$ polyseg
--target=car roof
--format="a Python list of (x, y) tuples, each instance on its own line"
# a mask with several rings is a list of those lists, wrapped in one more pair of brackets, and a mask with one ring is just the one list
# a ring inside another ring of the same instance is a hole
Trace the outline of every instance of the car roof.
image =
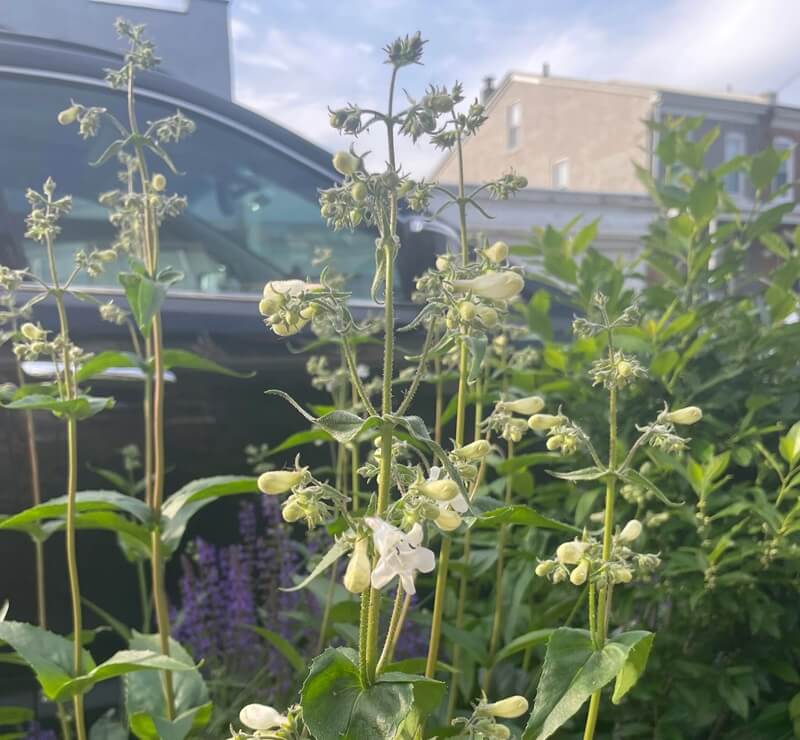
[[(172, 99), (178, 107), (194, 107), (223, 118), (263, 138), (303, 159), (322, 174), (339, 179), (332, 167), (330, 153), (296, 133), (258, 113), (159, 71), (142, 71), (137, 74), (137, 90), (140, 94)], [(94, 81), (104, 81), (105, 69), (123, 65), (123, 55), (88, 46), (23, 35), (0, 30), (0, 73), (30, 73), (52, 78), (70, 79), (81, 78)]]

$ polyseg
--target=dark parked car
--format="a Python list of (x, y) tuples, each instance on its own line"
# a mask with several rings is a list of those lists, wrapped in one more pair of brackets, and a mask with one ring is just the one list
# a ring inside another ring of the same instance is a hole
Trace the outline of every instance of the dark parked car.
[[(330, 153), (251, 111), (158, 73), (140, 76), (138, 108), (141, 120), (153, 120), (179, 108), (196, 122), (198, 131), (170, 151), (186, 178), (170, 177), (169, 188), (188, 196), (188, 210), (163, 226), (161, 262), (185, 273), (183, 281), (174, 286), (164, 307), (165, 345), (189, 349), (239, 371), (256, 372), (246, 380), (181, 370), (167, 388), (166, 433), (169, 492), (195, 477), (246, 471), (243, 449), (250, 442), (274, 442), (305, 425), (282, 401), (262, 394), (272, 386), (307, 398), (306, 355), (289, 352), (287, 344), (266, 330), (257, 311), (257, 297), (267, 279), (316, 277), (312, 259), (316, 248), (330, 248), (336, 268), (349, 276), (355, 312), (362, 315), (371, 309), (368, 292), (374, 263), (374, 234), (367, 230), (333, 233), (318, 214), (317, 191), (336, 180)], [(57, 113), (74, 100), (124, 112), (125, 98), (105, 85), (102, 69), (120, 65), (120, 59), (104, 52), (0, 33), (0, 246), (0, 263), (43, 273), (44, 249), (24, 237), (26, 209), (25, 191), (52, 175), (61, 193), (72, 193), (74, 205), (57, 243), (58, 266), (67, 273), (77, 248), (106, 245), (114, 235), (105, 210), (97, 204), (98, 194), (117, 187), (115, 164), (89, 167), (110, 142), (111, 130), (85, 141), (56, 122)], [(114, 396), (116, 407), (80, 424), (80, 489), (105, 487), (88, 466), (119, 467), (118, 449), (133, 442), (141, 445), (141, 384), (119, 380), (95, 380), (94, 393)], [(454, 236), (449, 227), (404, 213), (399, 221), (402, 241), (398, 274), (399, 322), (414, 314), (409, 298), (415, 279)], [(0, 410), (0, 513), (13, 513), (31, 505), (23, 416)], [(34, 620), (32, 553), (23, 536), (3, 533), (0, 537), (0, 598), (12, 597), (12, 618)], [(35, 416), (44, 498), (64, 493), (65, 425), (45, 412)], [(75, 301), (69, 304), (73, 339), (87, 351), (130, 348), (127, 330), (100, 320), (96, 305)], [(87, 597), (109, 604), (89, 574), (127, 568), (107, 534), (80, 533), (80, 563), (89, 580)], [(66, 591), (60, 538), (48, 543), (48, 574), (53, 629), (66, 631)], [(122, 296), (115, 274), (126, 267), (122, 259), (98, 279), (85, 282), (80, 288), (104, 300)], [(0, 382), (15, 381), (14, 359), (7, 347), (0, 350)], [(57, 327), (53, 306), (37, 307), (37, 317), (49, 328)], [(135, 607), (122, 598), (121, 613)]]

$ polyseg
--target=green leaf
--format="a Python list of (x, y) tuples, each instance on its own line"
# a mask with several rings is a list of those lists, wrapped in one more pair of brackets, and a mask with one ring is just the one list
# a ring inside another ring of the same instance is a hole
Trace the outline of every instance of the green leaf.
[(332, 546), (312, 570), (300, 583), (293, 587), (289, 588), (281, 588), (280, 590), (288, 592), (292, 592), (300, 590), (304, 588), (316, 578), (320, 575), (350, 549), (348, 546), (341, 542), (335, 542)]
[(597, 480), (609, 474), (609, 471), (593, 466), (592, 467), (571, 471), (562, 472), (547, 470), (549, 474), (557, 478), (570, 481)]
[(263, 638), (276, 648), (287, 660), (297, 673), (304, 673), (306, 669), (306, 662), (294, 646), (279, 634), (265, 628), (253, 625), (245, 625), (251, 630)]
[(678, 507), (683, 505), (684, 501), (673, 501), (667, 497), (659, 487), (648, 478), (643, 475), (639, 472), (633, 469), (629, 469), (624, 472), (622, 478), (627, 482), (637, 486), (645, 488), (653, 493), (661, 502), (670, 507)]
[(279, 390), (267, 390), (266, 395), (277, 395), (288, 402), (306, 419), (324, 430), (340, 443), (347, 444), (357, 437), (363, 432), (380, 425), (381, 419), (377, 416), (371, 416), (366, 419), (347, 411), (338, 410), (327, 413), (317, 418), (309, 413), (289, 395)]
[[(553, 632), (549, 642), (537, 690), (534, 707), (523, 735), (523, 740), (544, 740), (552, 735), (574, 715), (594, 692), (598, 691), (623, 672), (634, 648), (644, 640), (652, 644), (653, 634), (645, 631), (627, 632), (609, 639), (600, 651), (594, 649), (590, 634), (586, 629), (560, 628)], [(643, 669), (650, 646), (639, 653), (636, 661), (638, 668), (629, 670), (617, 684), (622, 695), (629, 690)]]
[(183, 662), (151, 650), (121, 650), (86, 674), (72, 679), (61, 687), (54, 699), (63, 700), (88, 691), (96, 684), (106, 680), (139, 671), (152, 670), (164, 670), (179, 672), (196, 669), (192, 662)]
[(111, 708), (108, 712), (93, 723), (89, 731), (89, 740), (128, 740), (129, 736), (128, 730), (115, 715), (115, 710)]
[(480, 528), (493, 528), (508, 524), (518, 524), (541, 529), (549, 529), (571, 533), (577, 533), (581, 531), (576, 527), (545, 517), (526, 505), (512, 505), (500, 507), (483, 513), (476, 517), (472, 526)]
[(782, 158), (773, 147), (769, 146), (752, 157), (750, 169), (750, 178), (755, 189), (761, 191), (768, 187), (772, 182), (777, 173), (781, 163)]
[(480, 376), (483, 362), (488, 344), (487, 338), (485, 334), (480, 334), (476, 335), (471, 335), (466, 338), (467, 349), (470, 360), (469, 365), (467, 382), (471, 384), (478, 380)]
[[(77, 493), (75, 503), (76, 513), (80, 515), (95, 512), (112, 511), (123, 512), (132, 516), (145, 525), (150, 526), (153, 520), (152, 510), (144, 502), (117, 492), (99, 490), (101, 491), (86, 491)], [(48, 519), (65, 519), (67, 510), (67, 496), (61, 496), (25, 510), (0, 522), (0, 530), (5, 529), (14, 530), (23, 529), (27, 525)], [(104, 526), (98, 528), (108, 528)]]
[(661, 352), (654, 356), (650, 365), (650, 369), (653, 374), (660, 377), (664, 377), (673, 370), (680, 357), (677, 351), (673, 349), (669, 349)]
[(81, 600), (89, 609), (99, 616), (121, 637), (127, 642), (131, 639), (132, 632), (122, 621), (115, 618), (108, 612), (93, 602), (83, 596)]
[(292, 434), (275, 447), (268, 452), (268, 457), (281, 452), (303, 445), (319, 441), (325, 441), (329, 439), (329, 435), (322, 429), (313, 429), (309, 430), (305, 430)]
[(239, 378), (249, 378), (254, 376), (256, 372), (240, 372), (229, 369), (212, 360), (203, 357), (187, 350), (173, 349), (165, 349), (163, 353), (164, 369), (178, 368), (199, 370)]
[(329, 649), (313, 661), (308, 675), (302, 687), (301, 700), (304, 721), (315, 740), (412, 740), (422, 729), (426, 719), (440, 703), (446, 687), (444, 683), (420, 676), (397, 673), (385, 673), (378, 677), (372, 686), (362, 690), (359, 678), (358, 660), (354, 651), (345, 648)]
[(26, 723), (32, 721), (34, 717), (34, 713), (31, 709), (23, 707), (4, 706), (0, 708), (0, 726), (17, 725)]
[(612, 699), (613, 704), (619, 704), (623, 697), (637, 682), (645, 670), (655, 636), (655, 633), (644, 633), (647, 635), (634, 644), (629, 653), (621, 671), (617, 674)]
[(162, 540), (164, 547), (169, 554), (176, 550), (192, 516), (198, 511), (222, 496), (234, 495), (257, 492), (257, 478), (250, 476), (215, 476), (192, 481), (183, 487), (164, 502), (162, 509)]
[(82, 383), (90, 379), (101, 375), (111, 368), (120, 367), (124, 368), (141, 367), (141, 363), (135, 354), (126, 352), (112, 351), (106, 351), (93, 356), (81, 365), (76, 374), (76, 379), (78, 383)]
[[(66, 685), (73, 680), (73, 642), (63, 637), (36, 626), (20, 622), (6, 621), (0, 623), (0, 639), (6, 642), (33, 670), (40, 685), (48, 698), (55, 700)], [(89, 672), (95, 668), (95, 664), (88, 651), (81, 649), (82, 671)]]
[(712, 177), (704, 177), (697, 180), (691, 190), (689, 196), (689, 209), (696, 222), (703, 224), (707, 223), (714, 214), (716, 209), (719, 186), (718, 182)]
[(49, 410), (58, 418), (74, 418), (78, 420), (88, 419), (104, 410), (112, 408), (114, 404), (114, 399), (109, 397), (94, 397), (82, 394), (76, 398), (68, 400), (46, 395), (31, 394), (10, 402), (2, 404), (6, 409), (31, 411), (38, 410)]
[(581, 253), (596, 239), (598, 231), (598, 226), (600, 219), (599, 217), (582, 228), (576, 235), (572, 241), (571, 246), (571, 251), (573, 255), (577, 255)]
[(790, 466), (794, 466), (800, 459), (800, 420), (794, 424), (784, 436), (780, 438), (779, 448), (781, 455)]
[[(136, 737), (142, 740), (158, 740), (162, 738), (181, 740), (192, 730), (201, 730), (210, 721), (212, 708), (207, 688), (198, 669), (193, 666), (189, 669), (173, 674), (176, 720), (171, 724), (167, 719), (161, 674), (157, 672), (141, 672), (126, 676), (124, 683), (125, 702), (131, 730)], [(160, 649), (159, 635), (134, 632), (130, 644), (132, 649), (156, 651)], [(192, 658), (176, 640), (170, 638), (170, 655), (184, 664), (192, 664)]]
[(518, 653), (547, 642), (555, 630), (552, 628), (545, 628), (531, 631), (516, 638), (499, 650), (495, 658), (496, 663), (501, 661)]

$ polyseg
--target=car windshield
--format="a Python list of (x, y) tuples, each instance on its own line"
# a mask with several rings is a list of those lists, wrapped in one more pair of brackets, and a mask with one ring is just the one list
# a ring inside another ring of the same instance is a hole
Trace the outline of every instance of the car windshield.
[[(247, 293), (259, 291), (266, 280), (290, 277), (316, 279), (329, 255), (338, 272), (344, 274), (355, 297), (368, 298), (371, 272), (374, 268), (374, 236), (369, 231), (331, 232), (320, 216), (316, 191), (330, 184), (324, 176), (294, 157), (217, 121), (190, 113), (197, 124), (197, 132), (170, 150), (177, 167), (190, 173), (192, 177), (175, 176), (154, 158), (150, 165), (167, 176), (169, 190), (188, 196), (187, 212), (164, 223), (161, 234), (161, 263), (183, 271), (185, 278), (175, 289), (205, 293)], [(73, 194), (73, 212), (64, 222), (56, 250), (62, 275), (70, 272), (72, 256), (78, 248), (106, 247), (115, 236), (107, 212), (96, 202), (99, 194), (119, 187), (118, 168), (113, 161), (96, 168), (89, 166), (115, 138), (112, 126), (106, 126), (95, 139), (81, 140), (75, 129), (58, 127), (56, 116), (73, 99), (84, 104), (105, 106), (124, 121), (125, 97), (108, 89), (23, 77), (0, 77), (2, 97), (15, 105), (5, 107), (0, 123), (3, 168), (0, 177), (0, 236), (6, 243), (1, 246), (19, 264), (29, 264), (38, 272), (47, 274), (42, 247), (24, 238), (24, 218), (29, 208), (24, 198), (27, 187), (39, 188), (48, 175), (54, 177), (60, 192)], [(137, 107), (141, 123), (171, 114), (177, 106), (159, 103), (142, 96)], [(124, 257), (98, 278), (80, 277), (85, 287), (118, 287), (116, 273), (128, 267)]]

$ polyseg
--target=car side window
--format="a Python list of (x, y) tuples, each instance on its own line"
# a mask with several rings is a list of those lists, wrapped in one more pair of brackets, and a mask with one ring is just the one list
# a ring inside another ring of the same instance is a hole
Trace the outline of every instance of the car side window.
[[(217, 121), (188, 112), (198, 125), (194, 134), (170, 149), (177, 166), (187, 171), (186, 177), (167, 174), (168, 189), (188, 196), (188, 207), (180, 217), (166, 220), (161, 232), (161, 263), (183, 271), (185, 278), (174, 290), (214, 294), (259, 292), (267, 279), (318, 277), (322, 266), (319, 256), (328, 253), (337, 270), (348, 278), (347, 286), (357, 298), (367, 298), (374, 264), (374, 237), (369, 231), (331, 232), (320, 216), (316, 190), (328, 185), (323, 175), (289, 155)], [(55, 116), (74, 99), (85, 104), (103, 106), (124, 116), (124, 97), (106, 88), (18, 76), (0, 77), (0, 96), (15, 103), (4, 107), (0, 127), (0, 245), (11, 263), (28, 265), (46, 275), (41, 246), (24, 238), (24, 219), (28, 209), (24, 194), (28, 187), (39, 187), (48, 176), (53, 176), (61, 192), (73, 195), (73, 211), (65, 221), (56, 249), (60, 274), (69, 274), (76, 249), (105, 248), (115, 236), (106, 211), (97, 203), (98, 194), (119, 187), (114, 163), (92, 168), (87, 162), (96, 159), (114, 137), (110, 126), (97, 137), (83, 142), (73, 128), (59, 127)], [(84, 287), (118, 287), (116, 274), (127, 267), (123, 257), (96, 279), (81, 275)], [(155, 102), (142, 95), (138, 107), (141, 121), (153, 120), (173, 112), (177, 106)], [(153, 160), (155, 170), (165, 169)]]

